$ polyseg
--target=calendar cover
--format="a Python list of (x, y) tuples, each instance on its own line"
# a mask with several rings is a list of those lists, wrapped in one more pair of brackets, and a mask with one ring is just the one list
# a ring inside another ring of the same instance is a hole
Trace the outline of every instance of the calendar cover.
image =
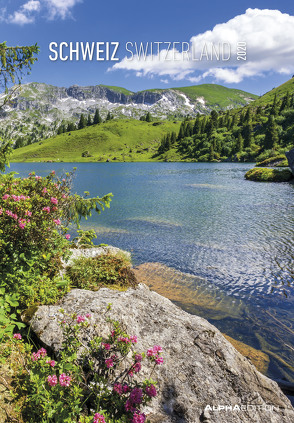
[[(20, 396), (0, 401), (4, 421), (45, 422), (216, 422), (294, 422), (294, 382), (293, 292), (294, 271), (293, 214), (294, 200), (294, 4), (288, 0), (247, 2), (149, 1), (106, 2), (91, 0), (0, 0), (1, 39), (0, 44), (0, 171), (0, 277), (3, 314), (0, 320), (1, 358), (6, 357), (14, 376), (4, 385)], [(22, 380), (11, 357), (25, 363)], [(0, 372), (6, 381), (7, 368), (0, 365)]]

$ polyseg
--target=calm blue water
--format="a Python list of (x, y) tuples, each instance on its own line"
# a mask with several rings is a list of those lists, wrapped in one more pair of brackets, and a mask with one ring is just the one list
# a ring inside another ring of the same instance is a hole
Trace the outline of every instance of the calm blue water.
[[(244, 174), (253, 165), (225, 163), (210, 164), (202, 163), (96, 163), (83, 164), (57, 163), (36, 163), (32, 164), (12, 164), (11, 169), (25, 175), (33, 169), (38, 175), (44, 175), (54, 168), (58, 174), (78, 166), (73, 190), (81, 194), (85, 189), (94, 195), (103, 195), (109, 192), (114, 194), (111, 207), (99, 216), (94, 216), (83, 225), (95, 229), (98, 233), (97, 243), (107, 243), (133, 252), (133, 263), (158, 262), (183, 272), (195, 275), (221, 298), (226, 297), (226, 301), (231, 301), (232, 306), (243, 303), (242, 312), (238, 317), (210, 318), (221, 330), (256, 347), (272, 353), (269, 375), (294, 381), (294, 370), (275, 357), (276, 354), (291, 366), (294, 361), (293, 297), (294, 289), (294, 185), (288, 183), (282, 184), (249, 182), (244, 179)], [(200, 312), (186, 306), (184, 300), (180, 305), (192, 312)]]

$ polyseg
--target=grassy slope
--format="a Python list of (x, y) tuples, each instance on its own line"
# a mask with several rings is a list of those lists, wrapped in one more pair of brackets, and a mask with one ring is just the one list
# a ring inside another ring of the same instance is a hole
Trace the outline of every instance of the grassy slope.
[[(178, 132), (180, 124), (166, 121), (154, 126), (153, 123), (148, 123), (143, 121), (131, 120), (113, 120), (100, 125), (96, 125), (77, 131), (56, 136), (50, 139), (15, 150), (11, 161), (45, 161), (49, 160), (58, 161), (77, 161), (81, 162), (86, 161), (105, 161), (108, 159), (112, 160), (115, 156), (117, 161), (151, 161), (153, 155), (157, 150), (158, 146), (163, 135), (169, 132), (174, 131)], [(93, 157), (83, 158), (81, 154), (85, 151), (89, 151)]]
[[(200, 85), (184, 87), (170, 88), (171, 90), (178, 91), (186, 95), (193, 101), (200, 97), (203, 97), (208, 105), (217, 105), (221, 108), (227, 107), (233, 103), (237, 105), (246, 105), (249, 101), (245, 99), (256, 99), (259, 97), (257, 96), (241, 90), (228, 88), (220, 85), (214, 84), (202, 84)], [(160, 92), (166, 90), (162, 89), (151, 89), (146, 91)]]
[(285, 96), (288, 90), (290, 94), (294, 92), (294, 78), (292, 78), (286, 82), (278, 87), (273, 89), (262, 96), (258, 99), (251, 103), (252, 106), (264, 106), (268, 104), (273, 102), (275, 95), (277, 95), (277, 99), (281, 99), (280, 98)]
[(248, 101), (245, 99), (252, 98), (257, 98), (257, 96), (237, 89), (233, 89), (225, 87), (220, 85), (214, 84), (203, 84), (201, 85), (185, 87), (175, 88), (173, 89), (182, 92), (193, 100), (194, 100), (198, 97), (204, 97), (208, 104), (216, 104), (222, 107), (226, 107), (232, 102), (238, 104), (247, 104)]

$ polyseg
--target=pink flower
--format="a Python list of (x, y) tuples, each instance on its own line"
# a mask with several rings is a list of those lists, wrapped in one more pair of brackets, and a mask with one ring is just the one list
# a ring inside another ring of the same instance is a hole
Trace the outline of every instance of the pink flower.
[(52, 170), (51, 173), (52, 174), (54, 175), (55, 174), (55, 170)]
[(113, 367), (114, 364), (112, 359), (107, 359), (106, 358), (105, 363), (108, 369), (109, 368)]
[(141, 404), (142, 402), (143, 396), (143, 392), (141, 388), (134, 387), (130, 394), (130, 401), (134, 404)]
[(86, 318), (90, 319), (88, 318), (91, 318), (91, 314), (90, 313), (86, 313), (85, 317), (86, 315)]
[(53, 360), (48, 360), (47, 359), (46, 364), (48, 364), (52, 367), (54, 367), (56, 364), (57, 363)]
[(77, 319), (77, 323), (81, 323), (85, 321), (86, 320), (85, 316), (78, 315), (76, 321)]
[(32, 217), (32, 212), (31, 211), (27, 211), (26, 210), (25, 215), (30, 217), (31, 215)]
[(144, 413), (139, 413), (141, 412), (136, 411), (133, 416), (133, 418), (131, 422), (134, 423), (144, 423), (146, 419), (146, 417)]
[(41, 176), (37, 176), (36, 174), (35, 179), (38, 180), (42, 179), (42, 177)]
[(140, 362), (136, 362), (133, 366), (133, 369), (135, 373), (138, 373), (141, 369), (141, 364)]
[(48, 191), (46, 187), (44, 187), (42, 191), (44, 193), (42, 194), (48, 193)]
[(6, 194), (2, 196), (2, 199), (5, 200), (9, 198), (11, 196), (8, 194)]
[(156, 364), (159, 365), (163, 364), (164, 361), (162, 357), (159, 357), (155, 359)]
[(47, 211), (45, 212), (50, 213), (50, 207), (48, 206), (43, 208), (42, 207), (42, 211)]
[(130, 390), (129, 386), (126, 384), (124, 384), (122, 388), (122, 389), (124, 393), (128, 393)]
[(105, 419), (104, 416), (98, 413), (95, 413), (93, 423), (105, 423)]
[(58, 199), (54, 198), (56, 197), (51, 197), (50, 199), (51, 203), (55, 204), (56, 206), (58, 203)]
[(66, 234), (65, 237), (68, 241), (69, 240), (71, 236), (70, 234)]
[(59, 377), (59, 382), (61, 386), (65, 387), (69, 387), (70, 385), (70, 383), (72, 379), (69, 375), (68, 377), (65, 373), (62, 373)]
[(129, 337), (131, 338), (130, 339), (132, 343), (137, 343), (137, 336), (133, 335)]
[(146, 386), (145, 390), (146, 394), (150, 397), (156, 397), (157, 393), (157, 391), (154, 385), (152, 383), (150, 386)]
[(106, 350), (109, 350), (111, 348), (110, 344), (104, 343), (102, 343), (102, 344)]
[(47, 355), (47, 352), (45, 348), (41, 348), (38, 352), (40, 355), (41, 356), (43, 357)]
[(40, 357), (40, 356), (39, 352), (35, 353), (36, 352), (33, 352), (31, 358), (32, 361), (37, 361)]
[(118, 383), (114, 385), (113, 390), (115, 392), (120, 395), (123, 393), (123, 389), (121, 384)]
[(61, 224), (61, 220), (59, 219), (54, 219), (53, 221), (56, 225), (60, 225)]
[(55, 375), (50, 376), (50, 374), (47, 378), (47, 380), (48, 384), (52, 387), (57, 385), (58, 381), (57, 376)]
[(13, 336), (14, 340), (15, 339), (21, 340), (22, 338), (21, 334), (19, 333), (15, 333)]
[(2, 215), (3, 211), (2, 207), (1, 209), (0, 207), (0, 215)]
[(141, 362), (143, 358), (141, 354), (136, 354), (134, 358), (136, 362)]

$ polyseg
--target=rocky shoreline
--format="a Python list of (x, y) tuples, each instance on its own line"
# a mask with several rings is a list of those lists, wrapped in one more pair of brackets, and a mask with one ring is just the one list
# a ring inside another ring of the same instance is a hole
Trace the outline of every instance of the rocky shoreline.
[[(33, 315), (27, 315), (26, 319), (34, 332), (45, 346), (58, 354), (61, 345), (62, 335), (60, 326), (58, 322), (61, 318), (60, 309), (64, 309), (68, 313), (86, 314), (91, 313), (91, 324), (82, 335), (89, 339), (98, 331), (103, 334), (105, 324), (102, 316), (108, 304), (112, 304), (111, 317), (119, 321), (127, 328), (128, 332), (138, 336), (138, 350), (146, 350), (153, 345), (162, 345), (164, 352), (164, 366), (157, 366), (152, 377), (159, 382), (160, 395), (152, 402), (152, 408), (148, 408), (144, 411), (152, 423), (186, 422), (191, 423), (205, 422), (218, 423), (264, 423), (294, 422), (294, 410), (289, 400), (282, 392), (276, 383), (259, 372), (250, 361), (239, 353), (218, 329), (202, 318), (183, 311), (169, 300), (153, 291), (143, 284), (139, 284), (137, 288), (121, 292), (105, 288), (95, 292), (85, 290), (75, 289), (68, 293), (59, 305), (51, 306), (40, 306)], [(142, 377), (149, 376), (143, 373)]]

